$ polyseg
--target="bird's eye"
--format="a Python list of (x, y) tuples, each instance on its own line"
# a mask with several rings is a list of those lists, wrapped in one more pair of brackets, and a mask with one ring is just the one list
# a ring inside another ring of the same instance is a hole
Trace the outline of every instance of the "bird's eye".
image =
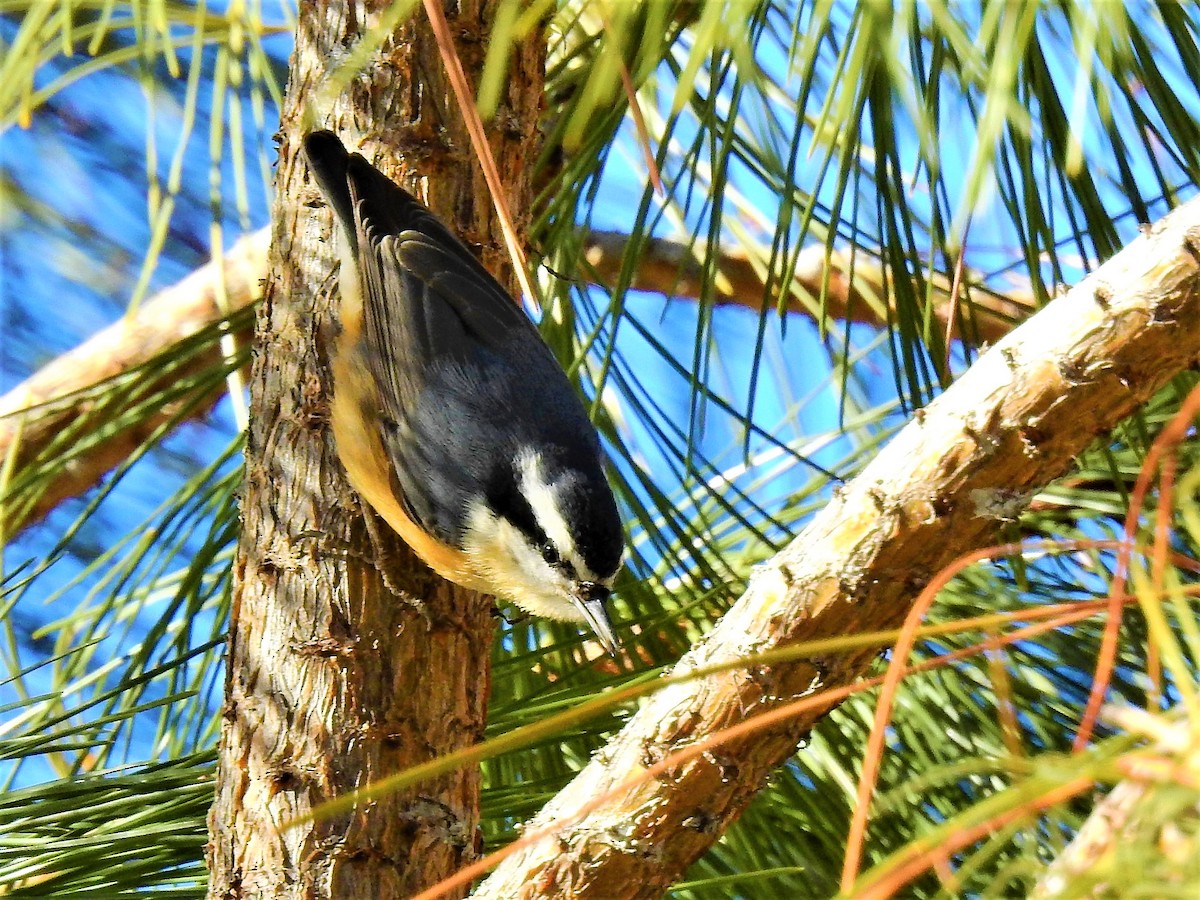
[(540, 547), (540, 551), (543, 558), (547, 564), (553, 567), (557, 567), (562, 563), (562, 559), (556, 547), (551, 543), (547, 542)]

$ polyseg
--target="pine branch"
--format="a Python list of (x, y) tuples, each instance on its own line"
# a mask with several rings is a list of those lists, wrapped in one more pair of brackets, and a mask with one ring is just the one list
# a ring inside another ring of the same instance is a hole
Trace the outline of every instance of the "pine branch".
[[(227, 313), (247, 306), (259, 298), (261, 281), (266, 275), (267, 228), (241, 238), (224, 257), (223, 299), (219, 293), (222, 270), (212, 262), (144, 303), (134, 315), (118, 322), (53, 361), (0, 399), (0, 461), (16, 451), (16, 470), (42, 456), (55, 437), (79, 418), (91, 401), (83, 396), (74, 404), (66, 399), (145, 363)], [(786, 309), (816, 318), (822, 315), (817, 298), (824, 296), (824, 316), (884, 328), (893, 314), (881, 299), (886, 294), (884, 273), (878, 265), (858, 259), (852, 279), (843, 254), (826, 255), (823, 246), (802, 253)], [(6, 528), (10, 535), (36, 522), (65, 499), (84, 493), (127, 457), (170, 417), (167, 411), (115, 432), (55, 478), (19, 517), (10, 510)], [(700, 268), (683, 244), (663, 239), (651, 239), (639, 259), (632, 288), (693, 300), (701, 296)], [(996, 341), (1035, 308), (1031, 296), (988, 294), (977, 289), (966, 319), (966, 331), (980, 341)], [(761, 271), (743, 250), (731, 248), (724, 252), (719, 267), (726, 288), (713, 298), (718, 305), (738, 305), (760, 311), (764, 289)], [(618, 232), (593, 232), (584, 245), (584, 256), (597, 283), (611, 286), (618, 281), (630, 238)], [(947, 280), (935, 280), (935, 318), (944, 332), (955, 313)], [(203, 415), (219, 398), (225, 388), (219, 387), (195, 409)], [(216, 363), (220, 356), (216, 348), (197, 363)]]
[[(674, 676), (794, 643), (895, 627), (932, 576), (957, 557), (992, 543), (999, 521), (1021, 513), (1034, 493), (1069, 469), (1075, 456), (1147, 401), (1154, 392), (1200, 357), (1200, 198), (1176, 210), (1072, 290), (1006, 337), (896, 436), (863, 473), (844, 489), (787, 548), (758, 570), (747, 592), (673, 670)], [(771, 711), (797, 698), (851, 684), (866, 670), (876, 652), (860, 651), (705, 677), (658, 692), (524, 830), (528, 834), (559, 821), (562, 829), (506, 859), (473, 895), (478, 898), (559, 896), (565, 884), (578, 899), (659, 897), (719, 837), (834, 702), (708, 750), (635, 787), (623, 783), (653, 764), (753, 715)]]
[[(897, 319), (895, 310), (889, 307), (888, 272), (870, 256), (859, 250), (852, 266), (846, 252), (836, 251), (827, 254), (824, 245), (811, 245), (800, 252), (791, 289), (787, 294), (785, 310), (819, 320), (833, 319), (887, 329)], [(957, 304), (952, 297), (952, 279), (938, 272), (932, 277), (933, 316), (943, 335), (965, 333), (974, 344), (996, 342), (1037, 309), (1031, 293), (998, 294), (975, 284), (967, 301)], [(650, 238), (638, 259), (631, 288), (698, 300), (703, 291), (701, 266), (686, 245), (669, 239)], [(741, 247), (724, 247), (716, 270), (726, 281), (713, 297), (715, 304), (742, 306), (757, 312), (763, 307), (765, 260), (755, 260)], [(601, 231), (589, 233), (582, 252), (598, 283), (611, 286), (620, 278), (624, 255), (630, 250), (628, 234)], [(773, 289), (770, 300), (774, 308), (779, 303), (779, 289)]]
[[(1118, 896), (1122, 885), (1137, 883), (1140, 888), (1156, 883), (1156, 874), (1143, 868), (1147, 856), (1196, 860), (1196, 828), (1188, 826), (1200, 819), (1193, 774), (1200, 759), (1194, 726), (1182, 708), (1179, 716), (1161, 715), (1132, 707), (1114, 707), (1106, 710), (1110, 723), (1125, 732), (1141, 733), (1153, 739), (1150, 749), (1138, 748), (1117, 761), (1128, 776), (1098, 801), (1071, 841), (1044, 870), (1029, 896), (1035, 900), (1072, 897)], [(1192, 804), (1166, 799), (1161, 795), (1191, 788)], [(1138, 866), (1136, 879), (1130, 880), (1130, 864)]]
[[(135, 311), (54, 360), (0, 398), (0, 461), (15, 453), (14, 480), (25, 466), (42, 459), (60, 434), (76, 425), (95, 405), (92, 388), (141, 366), (232, 312), (245, 308), (260, 297), (269, 235), (266, 229), (241, 238), (224, 256), (223, 267), (211, 262), (147, 301)], [(40, 494), (15, 508), (11, 497), (6, 499), (4, 530), (8, 536), (39, 520), (64, 499), (82, 494), (131, 454), (174, 415), (172, 409), (164, 408), (128, 427), (114, 430), (40, 485)], [(215, 343), (210, 351), (189, 362), (188, 373), (221, 363), (221, 350)], [(223, 382), (194, 407), (197, 415), (205, 414), (226, 390)], [(176, 380), (186, 373), (175, 369), (170, 376)], [(234, 337), (248, 342), (248, 330)]]

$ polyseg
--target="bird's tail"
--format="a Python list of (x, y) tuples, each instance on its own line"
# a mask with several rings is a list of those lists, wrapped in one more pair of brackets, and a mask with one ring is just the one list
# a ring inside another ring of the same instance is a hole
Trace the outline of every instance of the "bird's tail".
[(457, 237), (418, 200), (370, 164), (358, 153), (348, 153), (338, 137), (329, 130), (308, 133), (304, 140), (305, 152), (323, 195), (332, 206), (355, 252), (362, 237), (360, 222), (369, 222), (372, 233), (381, 236), (410, 230), (426, 235), (443, 250), (461, 258), (468, 267), (479, 268), (478, 260)]
[(322, 130), (309, 133), (304, 139), (304, 151), (322, 193), (331, 205), (347, 234), (353, 242), (356, 228), (348, 176), (350, 156), (338, 137), (332, 131)]

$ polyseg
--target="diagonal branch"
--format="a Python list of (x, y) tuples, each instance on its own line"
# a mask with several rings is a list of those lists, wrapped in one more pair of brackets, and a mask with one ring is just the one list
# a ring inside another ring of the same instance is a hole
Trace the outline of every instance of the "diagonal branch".
[[(747, 592), (673, 671), (680, 674), (797, 642), (894, 627), (935, 573), (962, 554), (990, 543), (999, 522), (1021, 513), (1032, 494), (1069, 469), (1074, 456), (1133, 412), (1170, 378), (1200, 360), (1200, 202), (1198, 198), (1171, 214), (1075, 288), (1004, 339), (895, 437), (863, 473), (842, 491), (786, 549), (758, 570)], [(562, 831), (509, 857), (473, 895), (478, 898), (561, 896), (565, 885), (578, 900), (659, 897), (724, 831), (834, 701), (809, 713), (724, 744), (583, 814), (577, 812), (635, 773), (715, 732), (809, 694), (853, 683), (871, 662), (875, 651), (860, 651), (709, 676), (667, 688), (652, 697), (621, 731), (531, 823), (531, 831), (563, 819)]]
[[(44, 458), (62, 433), (82, 425), (96, 403), (92, 388), (143, 365), (223, 318), (257, 301), (266, 272), (267, 229), (241, 239), (224, 256), (222, 267), (210, 262), (140, 306), (137, 311), (106, 328), (51, 362), (0, 398), (0, 462), (14, 455), (14, 481), (22, 468)], [(4, 502), (2, 530), (8, 537), (40, 519), (63, 500), (84, 493), (176, 415), (174, 409), (165, 405), (126, 428), (115, 429), (93, 442), (86, 453), (59, 467), (53, 479), (45, 479), (37, 496), (17, 502), (13, 496), (2, 496), (5, 486), (0, 484), (0, 497)], [(221, 346), (215, 340), (208, 351), (188, 361), (186, 368), (169, 367), (172, 380), (222, 364)], [(223, 381), (216, 384), (209, 395), (193, 406), (197, 415), (205, 414), (227, 389)], [(248, 344), (251, 328), (234, 337)]]

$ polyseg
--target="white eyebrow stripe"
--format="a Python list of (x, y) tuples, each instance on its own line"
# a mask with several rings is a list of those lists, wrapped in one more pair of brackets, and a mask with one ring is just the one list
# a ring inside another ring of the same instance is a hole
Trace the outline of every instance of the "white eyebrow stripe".
[(519, 483), (521, 492), (533, 511), (536, 522), (555, 547), (561, 557), (573, 566), (580, 581), (600, 581), (599, 577), (594, 574), (580, 556), (572, 530), (562, 515), (553, 486), (546, 482), (540, 456), (536, 451), (524, 451), (518, 458)]

